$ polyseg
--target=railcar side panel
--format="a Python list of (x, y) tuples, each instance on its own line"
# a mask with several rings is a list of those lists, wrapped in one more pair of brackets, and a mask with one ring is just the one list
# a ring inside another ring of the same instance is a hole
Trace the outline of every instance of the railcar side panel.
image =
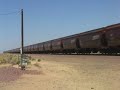
[(106, 35), (108, 43), (108, 46), (111, 47), (118, 47), (119, 46), (120, 48), (120, 26), (118, 27), (109, 29), (108, 31), (107, 29)]
[(60, 40), (53, 40), (52, 43), (52, 50), (55, 50), (53, 51), (58, 50), (62, 50), (63, 48), (62, 41)]
[(44, 47), (45, 51), (51, 51), (52, 49), (52, 45), (51, 41), (46, 42), (44, 43)]
[(77, 36), (75, 36), (73, 37), (65, 38), (62, 40), (63, 44), (63, 48), (67, 50), (74, 49), (75, 49), (79, 48), (79, 44), (78, 46), (79, 43), (76, 42), (79, 42), (77, 38)]
[(37, 52), (38, 50), (38, 44), (34, 44), (34, 51)]
[(102, 46), (101, 40), (102, 36), (103, 33), (99, 31), (100, 32), (96, 32), (82, 35), (79, 36), (79, 41), (81, 48), (101, 48)]
[(40, 51), (44, 51), (44, 47), (43, 43), (39, 43), (38, 46), (38, 50)]

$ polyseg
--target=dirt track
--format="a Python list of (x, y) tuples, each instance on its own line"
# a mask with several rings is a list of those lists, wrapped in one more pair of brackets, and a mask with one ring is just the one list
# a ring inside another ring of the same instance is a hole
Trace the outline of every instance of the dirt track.
[(120, 80), (120, 56), (93, 56), (71, 55), (32, 55), (32, 57), (41, 59), (41, 62), (39, 62), (40, 67), (31, 66), (30, 70), (36, 70), (44, 72), (42, 73), (44, 74), (36, 75), (24, 74), (18, 79), (17, 80), (10, 83), (0, 83), (0, 90), (23, 90), (120, 90), (120, 84), (119, 86)]

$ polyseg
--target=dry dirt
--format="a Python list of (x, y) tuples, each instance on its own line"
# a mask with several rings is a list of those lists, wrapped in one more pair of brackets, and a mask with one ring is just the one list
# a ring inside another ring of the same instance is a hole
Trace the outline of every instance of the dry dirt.
[[(37, 62), (37, 66), (33, 65), (34, 64), (36, 64), (36, 61), (32, 62), (32, 65), (30, 66), (28, 66), (27, 70), (29, 70), (31, 72), (35, 70), (36, 70), (43, 73), (37, 74), (24, 73), (20, 74), (19, 78), (16, 78), (16, 80), (8, 82), (3, 82), (5, 81), (0, 82), (0, 90), (120, 90), (120, 56), (96, 56), (90, 55), (92, 56), (84, 55), (32, 55), (32, 57), (41, 59), (41, 62)], [(18, 67), (16, 66), (12, 67), (12, 68), (19, 71)], [(1, 65), (0, 70), (2, 70), (3, 66), (2, 67)], [(10, 72), (6, 74), (8, 75), (9, 74)]]

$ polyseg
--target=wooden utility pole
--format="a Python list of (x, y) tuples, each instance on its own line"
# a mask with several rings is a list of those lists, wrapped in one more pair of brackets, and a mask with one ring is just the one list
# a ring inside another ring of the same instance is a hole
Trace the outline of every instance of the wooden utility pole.
[(23, 29), (24, 31), (24, 27), (23, 23), (24, 25), (23, 21), (24, 17), (23, 19), (23, 9), (21, 9), (21, 48), (20, 52), (21, 56), (21, 68), (22, 70), (25, 69), (25, 65), (24, 67), (23, 63), (24, 55), (23, 57), (24, 54), (24, 33)]
[(23, 9), (21, 9), (21, 55), (24, 54), (23, 48), (24, 46), (24, 34), (23, 29), (24, 31), (23, 20)]

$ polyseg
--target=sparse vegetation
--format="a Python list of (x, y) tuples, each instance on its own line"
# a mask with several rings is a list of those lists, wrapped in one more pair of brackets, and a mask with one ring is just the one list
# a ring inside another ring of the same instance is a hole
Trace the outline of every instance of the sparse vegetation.
[(42, 60), (40, 59), (36, 60), (39, 62)]
[(41, 68), (41, 65), (40, 67), (39, 62), (38, 64), (37, 62), (33, 65), (39, 68)]
[(31, 58), (32, 61), (35, 61), (37, 59)]
[(0, 64), (10, 64), (14, 65), (19, 63), (19, 56), (14, 54), (4, 54), (0, 55)]
[(33, 58), (28, 56), (30, 61), (35, 61), (39, 62), (43, 59), (37, 58), (39, 59)]
[[(19, 65), (20, 66), (20, 59), (21, 57), (20, 57), (20, 54), (2, 54), (0, 55), (0, 65), (7, 65), (8, 64), (8, 65), (12, 65), (13, 66), (13, 65)], [(24, 59), (26, 59), (27, 62), (27, 67), (30, 67), (33, 64), (35, 67), (41, 68), (40, 63), (43, 60), (43, 58), (35, 58), (28, 55), (24, 55)], [(34, 63), (34, 64), (33, 63)]]
[[(20, 55), (14, 54), (4, 54), (0, 55), (0, 64), (10, 64), (15, 65), (20, 63)], [(31, 64), (31, 60), (30, 62), (31, 58), (32, 57), (25, 55), (25, 59), (29, 60), (26, 62), (29, 64)]]

